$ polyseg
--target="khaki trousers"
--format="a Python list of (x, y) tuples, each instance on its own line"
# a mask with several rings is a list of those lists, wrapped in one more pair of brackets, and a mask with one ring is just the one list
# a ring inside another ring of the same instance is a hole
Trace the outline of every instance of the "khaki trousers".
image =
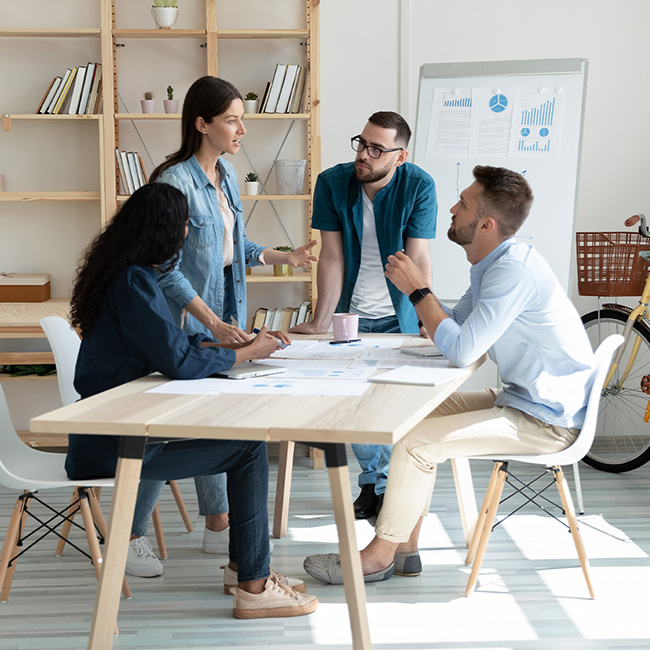
[(514, 408), (493, 406), (500, 391), (491, 388), (478, 391), (455, 392), (393, 447), (384, 502), (374, 531), (379, 538), (395, 543), (402, 543), (407, 541), (420, 516), (427, 516), (435, 480), (437, 464), (450, 458), (477, 457), (497, 458), (509, 455), (536, 455), (557, 452), (567, 447), (575, 441), (579, 430), (552, 426)]

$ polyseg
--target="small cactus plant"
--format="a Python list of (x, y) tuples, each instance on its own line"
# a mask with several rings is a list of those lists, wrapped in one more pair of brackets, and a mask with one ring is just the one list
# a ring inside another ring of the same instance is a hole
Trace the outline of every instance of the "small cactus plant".
[(151, 92), (145, 92), (144, 95), (144, 99), (147, 100), (152, 100), (153, 98), (153, 93)]
[(248, 92), (245, 97), (245, 100), (249, 101), (253, 101), (258, 99), (258, 94), (254, 92)]
[(257, 174), (254, 172), (249, 172), (246, 176), (244, 180), (246, 181), (244, 182), (259, 182), (259, 178)]
[(173, 100), (173, 96), (174, 90), (172, 86), (170, 84), (167, 88), (167, 96), (168, 100)]

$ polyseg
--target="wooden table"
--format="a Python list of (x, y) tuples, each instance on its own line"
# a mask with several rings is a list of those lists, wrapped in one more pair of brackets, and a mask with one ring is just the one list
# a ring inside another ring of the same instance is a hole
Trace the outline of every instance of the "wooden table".
[(104, 563), (98, 587), (88, 648), (94, 650), (111, 648), (119, 604), (121, 586), (146, 437), (202, 438), (305, 442), (323, 447), (328, 470), (344, 580), (344, 590), (349, 610), (354, 650), (371, 649), (362, 569), (354, 529), (354, 519), (345, 443), (394, 444), (464, 382), (482, 364), (482, 359), (466, 369), (466, 373), (436, 387), (374, 383), (361, 397), (265, 395), (174, 395), (145, 392), (167, 380), (159, 375), (151, 375), (32, 419), (31, 431), (42, 433), (75, 433), (120, 435), (121, 440)]

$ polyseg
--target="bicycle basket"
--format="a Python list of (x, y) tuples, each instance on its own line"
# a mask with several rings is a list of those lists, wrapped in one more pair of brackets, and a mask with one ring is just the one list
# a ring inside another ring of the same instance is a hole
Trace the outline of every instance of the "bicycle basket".
[(638, 256), (640, 251), (650, 250), (650, 241), (637, 233), (621, 232), (577, 232), (576, 237), (578, 275), (578, 291), (581, 296), (640, 296), (644, 288), (648, 272), (648, 263)]

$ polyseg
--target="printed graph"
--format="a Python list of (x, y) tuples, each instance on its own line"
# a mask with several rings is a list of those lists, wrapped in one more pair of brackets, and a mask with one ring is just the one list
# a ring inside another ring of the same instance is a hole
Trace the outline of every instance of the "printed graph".
[(559, 154), (559, 145), (561, 137), (564, 107), (564, 98), (561, 91), (531, 89), (520, 90), (515, 101), (515, 109), (512, 136), (510, 140), (510, 155), (522, 155), (530, 157), (556, 158)]
[(455, 99), (449, 98), (446, 95), (443, 101), (443, 106), (449, 108), (461, 108), (459, 107), (471, 108), (472, 104), (471, 97), (457, 98)]
[(539, 125), (552, 126), (555, 112), (555, 107), (556, 99), (554, 98), (536, 107), (526, 110), (522, 110), (521, 119), (521, 125)]

